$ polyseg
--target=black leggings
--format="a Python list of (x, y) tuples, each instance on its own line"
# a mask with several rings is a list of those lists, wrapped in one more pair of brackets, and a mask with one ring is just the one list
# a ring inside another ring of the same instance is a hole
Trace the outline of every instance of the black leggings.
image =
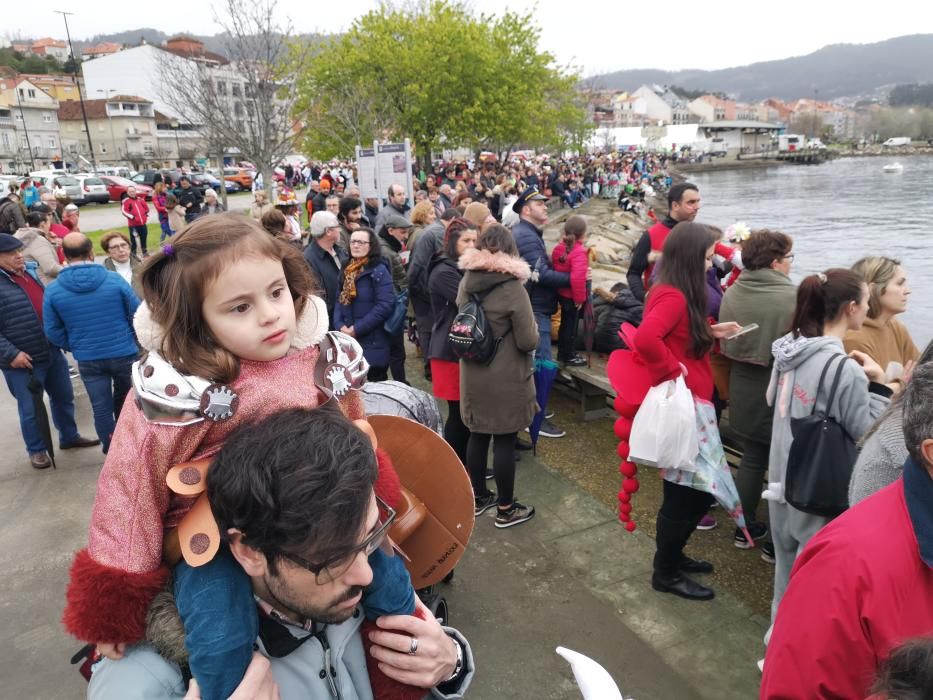
[(448, 416), (444, 426), (444, 439), (454, 450), (465, 466), (467, 462), (467, 447), (470, 436), (470, 432), (463, 422), (460, 412), (460, 402), (456, 401), (448, 400)]
[(367, 380), (371, 382), (388, 381), (388, 367), (379, 367), (371, 366), (367, 374)]
[(504, 508), (512, 505), (514, 497), (515, 467), (515, 441), (518, 433), (499, 434), (495, 435), (474, 432), (470, 434), (467, 449), (467, 467), (476, 498), (488, 492), (485, 479), (490, 438), (493, 442), (493, 469), (498, 495), (498, 505)]
[(663, 486), (663, 498), (660, 510), (661, 514), (672, 520), (679, 521), (693, 521), (695, 526), (716, 500), (708, 493), (680, 484), (676, 484), (666, 480), (662, 480)]
[(572, 299), (563, 297), (559, 298), (561, 314), (561, 318), (558, 335), (558, 361), (566, 361), (570, 359), (574, 356), (574, 347), (577, 328), (578, 311)]

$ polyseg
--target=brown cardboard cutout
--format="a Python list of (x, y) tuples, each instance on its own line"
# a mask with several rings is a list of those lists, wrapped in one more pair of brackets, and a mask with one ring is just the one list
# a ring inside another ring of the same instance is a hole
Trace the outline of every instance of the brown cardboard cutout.
[(403, 497), (398, 509), (396, 522), (390, 531), (390, 536), (408, 559), (406, 563), (415, 588), (420, 589), (440, 582), (457, 565), (465, 550), (474, 526), (474, 495), (466, 470), (454, 451), (439, 435), (417, 422), (397, 416), (370, 415), (368, 419), (378, 439), (379, 447), (387, 452), (402, 483)]

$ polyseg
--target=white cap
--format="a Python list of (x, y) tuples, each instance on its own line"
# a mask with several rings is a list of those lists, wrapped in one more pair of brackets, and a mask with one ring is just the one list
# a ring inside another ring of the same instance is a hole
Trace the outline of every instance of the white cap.
[(313, 214), (310, 224), (310, 231), (312, 236), (316, 238), (322, 236), (327, 229), (340, 226), (336, 215), (329, 211), (318, 211)]

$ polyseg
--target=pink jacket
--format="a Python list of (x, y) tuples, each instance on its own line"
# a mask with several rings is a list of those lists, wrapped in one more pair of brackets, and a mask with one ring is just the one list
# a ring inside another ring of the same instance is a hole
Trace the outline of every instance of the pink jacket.
[(586, 279), (588, 268), (588, 257), (587, 250), (581, 242), (577, 241), (564, 261), (559, 260), (566, 252), (566, 248), (563, 242), (558, 243), (552, 251), (552, 268), (558, 272), (570, 272), (571, 287), (558, 288), (558, 296), (565, 298), (572, 298), (575, 304), (581, 304), (586, 301)]
[[(162, 564), (164, 531), (176, 526), (195, 500), (173, 494), (166, 485), (166, 473), (176, 464), (214, 455), (235, 428), (286, 408), (319, 406), (319, 392), (314, 382), (314, 367), (320, 351), (316, 344), (272, 362), (241, 361), (240, 376), (228, 386), (238, 395), (239, 404), (233, 416), (221, 422), (207, 420), (187, 426), (161, 425), (147, 421), (131, 393), (126, 400), (99, 478), (87, 549), (77, 553), (68, 588), (64, 622), (68, 631), (84, 641), (136, 642), (143, 637), (147, 604), (163, 585), (167, 572)], [(340, 401), (345, 414), (352, 419), (366, 417), (359, 392), (351, 391)]]
[(121, 207), (123, 215), (127, 218), (129, 226), (145, 226), (147, 222), (149, 211), (148, 204), (144, 198), (138, 196), (134, 198), (126, 197), (123, 201)]

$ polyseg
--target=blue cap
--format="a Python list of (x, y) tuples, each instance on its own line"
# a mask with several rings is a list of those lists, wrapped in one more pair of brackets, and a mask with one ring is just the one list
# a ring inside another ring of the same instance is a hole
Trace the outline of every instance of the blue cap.
[(23, 243), (12, 235), (5, 233), (0, 233), (0, 254), (17, 250), (23, 247)]

